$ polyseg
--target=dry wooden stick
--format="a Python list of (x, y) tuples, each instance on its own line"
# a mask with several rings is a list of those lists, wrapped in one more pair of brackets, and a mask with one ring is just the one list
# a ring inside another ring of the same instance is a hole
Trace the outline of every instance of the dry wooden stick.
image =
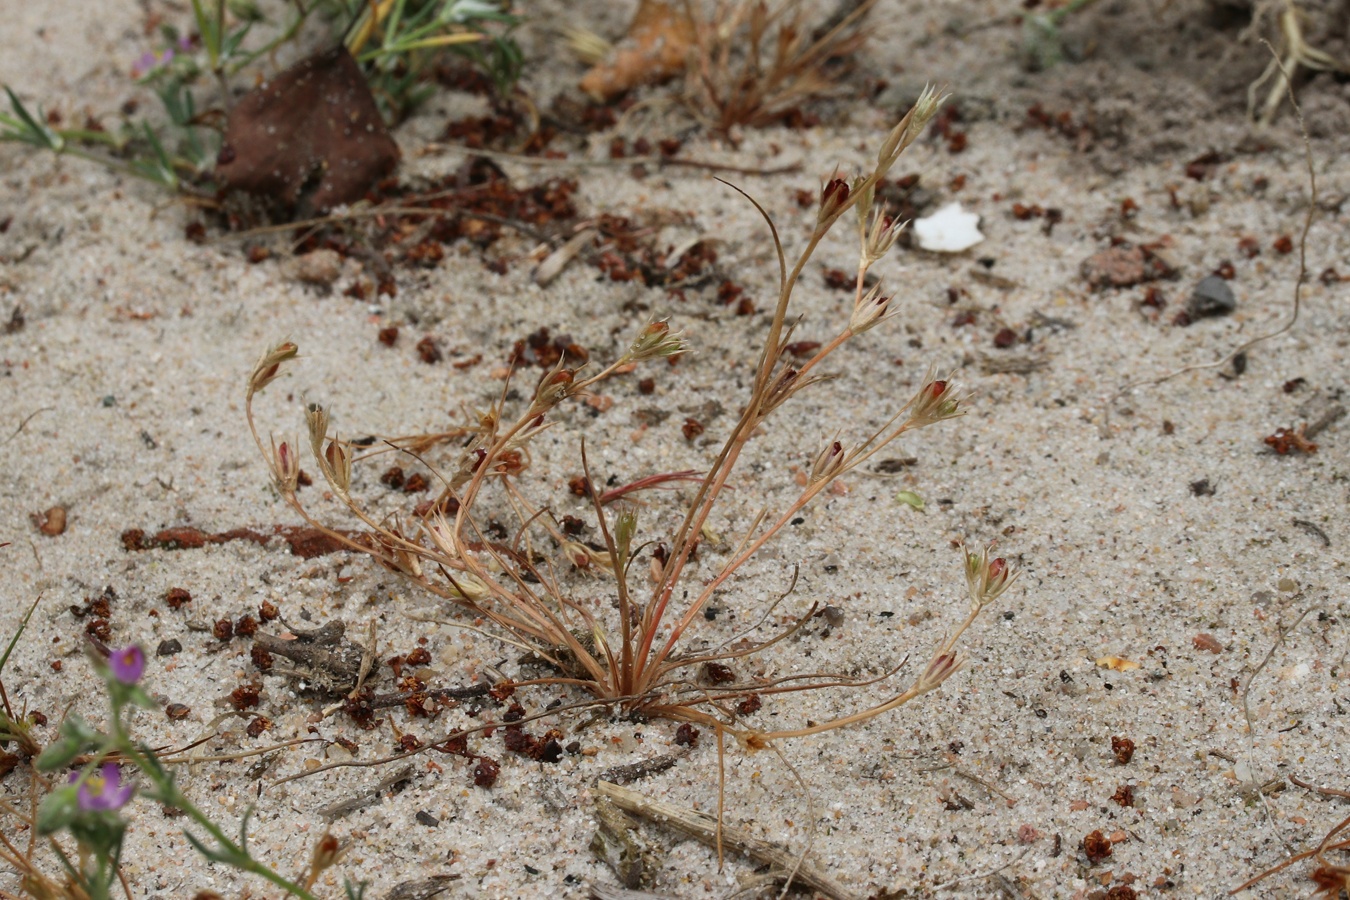
[[(719, 827), (716, 817), (648, 798), (638, 792), (604, 781), (598, 781), (595, 786), (596, 792), (622, 810), (668, 826), (711, 847), (717, 847)], [(720, 828), (721, 843), (761, 864), (768, 865), (785, 873), (797, 866), (797, 855), (734, 826), (722, 824)], [(851, 900), (856, 896), (810, 865), (803, 862), (796, 870), (796, 879), (825, 896), (839, 900)]]

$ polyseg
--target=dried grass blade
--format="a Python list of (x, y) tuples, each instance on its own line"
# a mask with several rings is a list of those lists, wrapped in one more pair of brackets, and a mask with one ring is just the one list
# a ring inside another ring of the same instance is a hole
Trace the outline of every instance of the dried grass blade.
[[(622, 810), (668, 826), (709, 846), (717, 846), (719, 827), (717, 819), (709, 815), (648, 798), (640, 793), (605, 781), (598, 781), (595, 787), (596, 792)], [(784, 878), (798, 863), (796, 855), (733, 826), (722, 824), (720, 828), (721, 843), (759, 863), (771, 866)], [(854, 894), (808, 864), (802, 863), (797, 870), (796, 879), (827, 897), (839, 900), (853, 900)]]

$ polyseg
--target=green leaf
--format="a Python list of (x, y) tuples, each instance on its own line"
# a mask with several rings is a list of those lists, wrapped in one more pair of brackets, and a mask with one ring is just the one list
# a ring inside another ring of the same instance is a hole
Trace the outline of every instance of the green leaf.
[(925, 507), (925, 503), (921, 496), (912, 491), (905, 490), (900, 492), (896, 495), (896, 499), (903, 503), (920, 512), (924, 511)]
[(12, 110), (18, 119), (4, 118), (7, 125), (15, 130), (4, 135), (8, 138), (32, 144), (59, 153), (64, 147), (64, 141), (61, 136), (31, 115), (11, 89), (6, 85), (5, 91), (9, 98)]
[(78, 788), (73, 783), (56, 788), (45, 797), (39, 807), (36, 822), (36, 826), (39, 834), (52, 834), (67, 827), (79, 813), (78, 802)]
[(5, 649), (3, 656), (0, 656), (0, 673), (3, 673), (4, 668), (13, 650), (26, 628), (30, 619), (42, 596), (39, 596), (30, 606), (20, 623), (18, 628)]
[(234, 56), (246, 36), (252, 28), (253, 22), (251, 21), (227, 36), (222, 47), (222, 58), (229, 59)]
[(101, 745), (103, 736), (91, 727), (79, 717), (72, 714), (61, 723), (59, 739), (46, 747), (34, 763), (39, 772), (49, 772), (63, 768), (83, 752), (96, 749)]

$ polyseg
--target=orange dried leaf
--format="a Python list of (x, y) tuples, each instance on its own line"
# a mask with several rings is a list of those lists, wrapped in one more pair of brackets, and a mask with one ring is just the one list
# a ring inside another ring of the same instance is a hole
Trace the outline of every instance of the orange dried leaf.
[(1096, 665), (1100, 667), (1108, 668), (1115, 671), (1131, 671), (1141, 668), (1140, 664), (1123, 658), (1112, 656), (1106, 656), (1095, 660)]
[(607, 61), (595, 65), (581, 80), (580, 86), (583, 91), (600, 102), (606, 102), (637, 86), (660, 83), (680, 74), (684, 69), (694, 37), (694, 25), (686, 11), (675, 4), (654, 0), (642, 0), (635, 14), (626, 36)]

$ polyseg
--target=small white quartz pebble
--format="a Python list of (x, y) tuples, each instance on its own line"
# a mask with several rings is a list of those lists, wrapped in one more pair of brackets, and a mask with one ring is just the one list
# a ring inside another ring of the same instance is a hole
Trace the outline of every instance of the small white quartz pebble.
[(946, 205), (930, 216), (914, 220), (912, 228), (919, 247), (925, 250), (936, 252), (955, 253), (964, 251), (983, 241), (985, 236), (978, 229), (979, 214), (965, 212), (959, 202)]

